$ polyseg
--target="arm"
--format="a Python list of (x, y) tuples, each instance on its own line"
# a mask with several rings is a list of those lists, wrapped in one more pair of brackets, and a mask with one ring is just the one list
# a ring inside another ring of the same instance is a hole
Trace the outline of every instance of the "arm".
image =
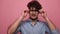
[(21, 17), (17, 18), (17, 20), (12, 24), (8, 27), (8, 34), (12, 34), (14, 31), (15, 33), (15, 31), (20, 23), (22, 19), (22, 15)]
[(9, 34), (13, 34), (17, 28), (20, 23), (25, 16), (27, 16), (27, 12), (25, 13), (23, 12), (21, 17), (17, 18), (15, 22), (8, 27), (8, 29), (7, 33)]
[(53, 30), (55, 30), (54, 34), (55, 33), (56, 34), (57, 31), (56, 28), (55, 24), (52, 22), (50, 18), (49, 19), (45, 11), (44, 10), (40, 11), (40, 13), (41, 15), (47, 23), (48, 26), (53, 33)]
[(58, 31), (54, 23), (46, 16), (47, 17), (44, 17), (45, 20), (51, 32), (51, 34), (58, 34)]
[(47, 23), (49, 27), (51, 30), (55, 30), (56, 28), (55, 24), (53, 24), (53, 23), (47, 16), (45, 17), (44, 18), (44, 19)]

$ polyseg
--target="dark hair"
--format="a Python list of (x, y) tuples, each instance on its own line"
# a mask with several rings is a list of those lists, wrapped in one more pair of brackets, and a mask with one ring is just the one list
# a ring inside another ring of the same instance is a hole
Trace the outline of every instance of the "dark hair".
[(32, 7), (35, 7), (37, 11), (38, 10), (42, 9), (42, 8), (41, 4), (37, 1), (32, 1), (28, 3), (27, 6), (29, 10), (31, 6)]

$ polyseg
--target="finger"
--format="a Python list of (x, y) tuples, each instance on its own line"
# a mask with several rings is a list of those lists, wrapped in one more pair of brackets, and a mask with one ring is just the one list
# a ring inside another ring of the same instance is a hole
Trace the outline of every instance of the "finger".
[(25, 10), (24, 13), (28, 13), (28, 10)]
[(23, 12), (26, 13), (26, 10)]
[(42, 13), (45, 13), (45, 11), (42, 11)]
[(43, 8), (38, 11), (47, 11)]

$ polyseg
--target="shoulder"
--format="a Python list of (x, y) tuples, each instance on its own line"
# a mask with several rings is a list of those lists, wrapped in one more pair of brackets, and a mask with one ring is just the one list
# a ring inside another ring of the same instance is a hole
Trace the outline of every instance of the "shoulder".
[(27, 24), (29, 22), (28, 18), (27, 20), (23, 20), (19, 23), (22, 25)]
[(46, 26), (47, 26), (47, 22), (39, 20), (38, 22), (43, 25)]
[(48, 28), (50, 27), (48, 26), (47, 22), (43, 21), (39, 21), (40, 25), (42, 25), (42, 27), (47, 29)]

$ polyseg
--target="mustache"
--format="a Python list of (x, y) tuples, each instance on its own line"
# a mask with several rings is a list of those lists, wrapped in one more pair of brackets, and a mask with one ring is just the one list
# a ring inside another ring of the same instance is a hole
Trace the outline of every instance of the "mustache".
[(31, 14), (33, 16), (37, 16), (35, 14)]

